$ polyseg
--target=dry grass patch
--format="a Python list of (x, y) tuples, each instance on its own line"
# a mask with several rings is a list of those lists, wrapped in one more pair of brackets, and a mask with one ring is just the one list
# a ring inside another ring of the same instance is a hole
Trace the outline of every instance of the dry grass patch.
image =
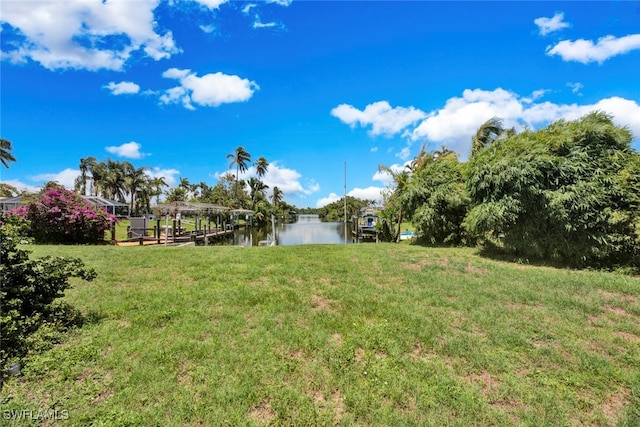
[(619, 293), (603, 290), (598, 290), (598, 295), (605, 299), (609, 300), (622, 301), (632, 304), (637, 304), (640, 302), (638, 296), (630, 295)]
[(338, 347), (342, 346), (344, 342), (342, 335), (336, 332), (332, 334), (328, 341), (331, 346)]
[(490, 272), (489, 271), (489, 270), (485, 268), (479, 267), (470, 263), (469, 263), (465, 266), (464, 271), (465, 273), (474, 275), (479, 276), (483, 276)]
[(637, 335), (633, 333), (621, 331), (615, 331), (614, 333), (625, 340), (631, 343), (635, 344), (640, 343), (640, 336)]
[(624, 309), (620, 307), (615, 307), (608, 305), (602, 306), (602, 310), (622, 317), (630, 317), (631, 315)]
[(494, 379), (488, 371), (482, 371), (480, 374), (472, 373), (465, 376), (465, 380), (471, 383), (479, 386), (482, 393), (485, 398), (496, 393), (500, 386), (500, 382)]
[(271, 408), (270, 400), (266, 399), (257, 405), (252, 408), (249, 412), (249, 417), (254, 421), (260, 425), (265, 425), (271, 423), (276, 420), (277, 416), (276, 412)]
[(623, 415), (625, 407), (627, 403), (631, 391), (627, 388), (622, 388), (622, 389), (611, 395), (606, 398), (602, 406), (603, 413), (610, 425), (616, 425)]
[(332, 302), (333, 301), (329, 299), (318, 295), (313, 294), (315, 295), (312, 295), (312, 302), (313, 310), (331, 312), (333, 311), (331, 307)]

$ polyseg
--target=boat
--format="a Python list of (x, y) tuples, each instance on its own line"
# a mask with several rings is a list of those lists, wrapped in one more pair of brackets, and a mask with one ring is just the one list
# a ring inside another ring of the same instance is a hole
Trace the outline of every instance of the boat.
[(370, 207), (361, 210), (360, 214), (356, 217), (353, 217), (354, 226), (352, 231), (355, 241), (368, 240), (373, 240), (378, 241), (378, 235), (379, 231), (377, 227), (379, 217), (375, 214), (375, 210)]

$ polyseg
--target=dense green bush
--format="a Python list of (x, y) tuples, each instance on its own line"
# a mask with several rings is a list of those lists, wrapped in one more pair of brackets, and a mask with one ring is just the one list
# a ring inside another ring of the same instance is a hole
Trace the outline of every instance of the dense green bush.
[(70, 285), (68, 279), (75, 276), (90, 281), (96, 276), (92, 269), (85, 269), (81, 260), (56, 257), (47, 257), (30, 261), (28, 252), (17, 248), (17, 237), (9, 232), (9, 228), (4, 227), (0, 218), (0, 300), (0, 382), (5, 378), (7, 363), (22, 357), (31, 349), (33, 342), (33, 336), (43, 329), (57, 329), (64, 328), (74, 321), (75, 315), (69, 307), (56, 301)]
[(467, 186), (473, 205), (464, 223), (470, 232), (492, 238), (509, 251), (521, 257), (553, 260), (578, 266), (590, 265), (607, 267), (640, 263), (640, 252), (638, 244), (638, 202), (640, 195), (638, 155), (630, 146), (632, 136), (628, 130), (614, 125), (608, 115), (596, 111), (576, 121), (559, 120), (541, 131), (528, 131), (495, 141), (472, 158), (469, 164)]
[(106, 212), (103, 208), (91, 205), (75, 193), (64, 188), (54, 183), (49, 183), (40, 193), (36, 195), (25, 205), (12, 210), (8, 212), (9, 216), (15, 216), (29, 221), (30, 225), (29, 232), (30, 236), (34, 238), (37, 243), (96, 243), (104, 240), (105, 232), (113, 223), (117, 222), (117, 218)]
[(415, 171), (401, 198), (406, 217), (411, 220), (421, 240), (431, 244), (470, 244), (470, 238), (462, 225), (470, 205), (470, 201), (465, 186), (463, 176), (463, 164), (459, 163), (456, 156), (434, 156), (430, 153)]

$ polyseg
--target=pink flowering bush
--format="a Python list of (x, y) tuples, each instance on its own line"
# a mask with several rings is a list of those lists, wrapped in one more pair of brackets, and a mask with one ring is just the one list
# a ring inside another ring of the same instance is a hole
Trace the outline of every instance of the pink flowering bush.
[(85, 243), (95, 243), (103, 241), (105, 233), (117, 219), (114, 215), (107, 213), (103, 208), (92, 205), (73, 192), (55, 183), (48, 183), (44, 189), (27, 204), (9, 211), (8, 214), (30, 221), (30, 234), (37, 243), (64, 243), (68, 244)]

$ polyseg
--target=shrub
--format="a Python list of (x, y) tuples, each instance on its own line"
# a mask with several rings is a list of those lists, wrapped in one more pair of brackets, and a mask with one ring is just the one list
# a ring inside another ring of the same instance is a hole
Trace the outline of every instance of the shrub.
[(23, 357), (29, 350), (34, 337), (40, 330), (51, 329), (59, 329), (68, 326), (75, 316), (73, 310), (56, 300), (64, 295), (64, 291), (70, 287), (69, 278), (76, 277), (92, 281), (96, 273), (91, 269), (85, 269), (82, 260), (73, 258), (47, 257), (30, 261), (28, 252), (17, 248), (17, 240), (7, 232), (6, 227), (0, 227), (0, 286), (0, 306), (2, 310), (0, 314), (0, 382), (4, 379), (7, 365), (10, 360)]
[(112, 223), (117, 222), (117, 218), (99, 207), (94, 206), (84, 200), (77, 194), (51, 182), (27, 204), (7, 212), (9, 216), (16, 216), (28, 220), (30, 224), (30, 234), (37, 243), (95, 243), (104, 240), (105, 231), (109, 229)]
[(577, 266), (614, 267), (639, 263), (640, 257), (637, 222), (640, 193), (637, 176), (638, 168), (637, 155), (630, 146), (632, 138), (628, 129), (615, 126), (607, 114), (596, 112), (575, 121), (560, 120), (537, 132), (529, 131), (496, 141), (470, 160), (467, 187), (474, 206), (464, 222), (472, 233), (493, 237), (507, 250), (520, 257), (552, 260)]
[(420, 167), (416, 169), (409, 184), (401, 197), (407, 218), (413, 223), (421, 241), (431, 244), (451, 244), (456, 245), (473, 243), (470, 237), (463, 228), (462, 223), (469, 209), (470, 200), (465, 187), (462, 170), (464, 165), (458, 161), (456, 156), (433, 156), (429, 153)]

